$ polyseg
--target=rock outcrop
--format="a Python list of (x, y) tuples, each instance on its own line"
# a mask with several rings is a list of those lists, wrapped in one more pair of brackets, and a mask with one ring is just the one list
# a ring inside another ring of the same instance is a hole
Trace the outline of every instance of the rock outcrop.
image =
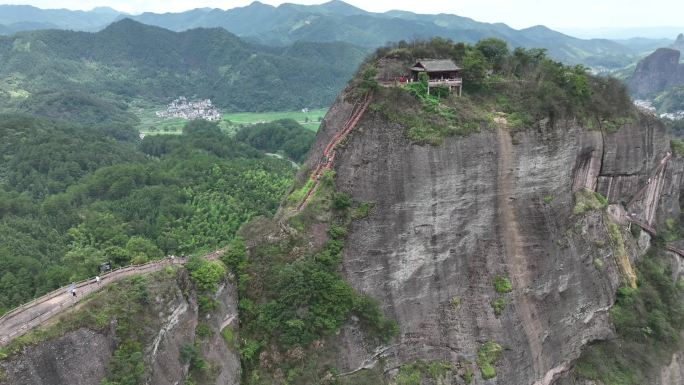
[[(200, 315), (198, 311), (197, 298), (186, 272), (181, 269), (178, 274), (158, 273), (149, 275), (149, 304), (144, 311), (153, 321), (148, 324), (138, 326), (144, 330), (142, 345), (145, 368), (145, 383), (151, 385), (175, 385), (184, 383), (188, 374), (188, 364), (181, 361), (181, 349), (196, 344), (200, 347), (203, 359), (213, 369), (207, 383), (225, 385), (238, 385), (240, 381), (240, 365), (239, 356), (233, 347), (224, 340), (221, 332), (226, 328), (235, 328), (237, 320), (237, 296), (234, 284), (225, 281), (214, 296), (216, 308), (208, 314)], [(20, 353), (0, 361), (0, 385), (97, 385), (107, 374), (112, 356), (116, 350), (117, 330), (115, 321), (107, 328), (93, 330), (83, 327), (54, 338), (24, 348)], [(198, 329), (198, 324), (204, 324), (208, 329), (202, 336)], [(106, 300), (106, 291), (96, 294), (98, 300)]]
[(634, 73), (628, 81), (628, 86), (631, 92), (638, 97), (650, 97), (671, 87), (684, 84), (684, 65), (679, 63), (680, 51), (668, 48), (660, 48), (642, 60), (638, 63)]
[[(618, 234), (608, 232), (610, 217), (598, 211), (580, 214), (573, 213), (573, 194), (580, 189), (596, 189), (608, 195), (610, 203), (628, 203), (671, 149), (663, 127), (651, 118), (643, 116), (612, 134), (585, 128), (573, 120), (511, 132), (503, 122), (465, 137), (447, 137), (441, 146), (414, 145), (406, 137), (404, 127), (391, 123), (380, 111), (368, 112), (335, 158), (336, 188), (351, 195), (355, 201), (374, 204), (369, 217), (353, 223), (344, 251), (343, 272), (355, 289), (379, 300), (385, 313), (399, 321), (400, 333), (393, 343), (379, 348), (365, 344), (361, 331), (351, 326), (343, 330), (343, 349), (336, 366), (343, 374), (381, 365), (386, 376), (402, 366), (417, 361), (446, 361), (457, 364), (476, 361), (479, 348), (489, 340), (505, 347), (494, 379), (486, 381), (475, 375), (474, 384), (551, 384), (568, 370), (589, 341), (611, 338), (615, 333), (607, 312), (614, 302), (616, 289), (625, 280), (623, 268), (644, 253), (624, 226)], [(656, 223), (678, 212), (682, 162), (671, 161), (658, 200)], [(311, 158), (315, 160), (327, 141), (350, 113), (353, 106), (340, 97), (325, 119)], [(492, 282), (497, 276), (510, 277), (512, 293), (497, 294)], [(497, 317), (491, 304), (498, 298), (504, 298), (505, 308)], [(614, 247), (619, 236), (621, 247)]]
[(677, 50), (678, 50), (683, 53), (684, 53), (684, 34), (680, 33), (677, 37), (675, 41), (670, 47), (671, 48)]
[(79, 329), (45, 343), (27, 348), (20, 356), (6, 363), (0, 364), (0, 368), (4, 371), (4, 378), (0, 377), (0, 383), (16, 385), (32, 385), (36, 384), (51, 385), (63, 385), (67, 384), (80, 385), (89, 385), (98, 384), (101, 379), (105, 377), (108, 362), (114, 350), (114, 343), (106, 336), (87, 329)]

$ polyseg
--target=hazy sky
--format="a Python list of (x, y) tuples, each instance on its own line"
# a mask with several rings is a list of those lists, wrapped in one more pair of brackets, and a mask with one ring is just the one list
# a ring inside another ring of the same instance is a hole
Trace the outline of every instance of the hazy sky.
[[(400, 9), (420, 13), (448, 13), (470, 17), (478, 21), (493, 22), (503, 22), (515, 28), (522, 28), (540, 24), (555, 28), (604, 28), (629, 27), (681, 26), (684, 13), (684, 0), (678, 0), (486, 0), (347, 0), (347, 2), (369, 11), (386, 11), (392, 9)], [(161, 12), (176, 12), (201, 7), (212, 7), (226, 9), (250, 4), (251, 0), (27, 0), (4, 1), (0, 0), (0, 3), (29, 4), (44, 8), (62, 8), (87, 10), (97, 6), (108, 6), (131, 13), (138, 13), (146, 11)], [(326, 0), (296, 0), (291, 2), (305, 4), (319, 4)], [(263, 3), (277, 5), (285, 1), (263, 0)]]

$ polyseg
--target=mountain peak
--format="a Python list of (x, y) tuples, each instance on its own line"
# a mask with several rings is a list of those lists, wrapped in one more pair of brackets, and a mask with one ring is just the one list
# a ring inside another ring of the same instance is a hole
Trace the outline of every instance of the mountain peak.
[(273, 8), (273, 6), (266, 4), (263, 3), (255, 0), (247, 6), (245, 7), (250, 8)]
[(148, 31), (159, 30), (166, 31), (166, 29), (160, 27), (144, 24), (138, 21), (132, 19), (128, 17), (124, 17), (119, 20), (115, 21), (110, 24), (100, 32), (107, 33), (129, 33), (134, 32), (139, 33), (144, 31)]
[(144, 24), (140, 22), (128, 17), (124, 17), (119, 20), (116, 21), (111, 23), (107, 28), (113, 27), (126, 26), (144, 25)]
[(367, 12), (359, 8), (340, 0), (332, 0), (318, 6), (318, 8), (328, 12), (344, 15), (350, 15), (363, 14), (367, 13)]
[(106, 7), (96, 7), (91, 10), (91, 12), (101, 14), (105, 14), (116, 15), (123, 14), (123, 12), (118, 11), (114, 8), (108, 7), (104, 6)]

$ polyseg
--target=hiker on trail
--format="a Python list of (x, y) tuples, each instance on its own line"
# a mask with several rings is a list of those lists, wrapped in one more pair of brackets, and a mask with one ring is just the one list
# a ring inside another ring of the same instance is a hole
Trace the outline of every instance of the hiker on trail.
[(69, 292), (71, 293), (73, 297), (76, 297), (76, 288), (75, 283), (72, 283), (69, 288)]
[(100, 278), (101, 277), (97, 276), (95, 278), (96, 283), (99, 285), (100, 283)]

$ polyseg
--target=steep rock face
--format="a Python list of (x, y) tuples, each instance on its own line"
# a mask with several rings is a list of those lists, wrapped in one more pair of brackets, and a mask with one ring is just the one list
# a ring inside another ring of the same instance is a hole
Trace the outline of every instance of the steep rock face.
[[(588, 341), (613, 337), (614, 332), (607, 311), (614, 301), (614, 294), (622, 277), (606, 226), (608, 219), (599, 212), (573, 216), (573, 192), (583, 187), (610, 190), (611, 202), (628, 201), (670, 149), (663, 128), (643, 118), (611, 135), (588, 130), (568, 120), (551, 128), (539, 128), (515, 133), (515, 140), (503, 124), (466, 137), (449, 137), (439, 146), (419, 146), (407, 141), (403, 127), (390, 123), (380, 112), (368, 112), (335, 159), (337, 189), (349, 193), (357, 201), (375, 204), (368, 218), (354, 222), (344, 250), (344, 274), (357, 290), (380, 300), (384, 311), (398, 321), (401, 333), (392, 343), (377, 350), (364, 344), (361, 332), (352, 325), (343, 331), (343, 353), (337, 366), (343, 374), (383, 363), (384, 372), (390, 375), (400, 366), (417, 360), (476, 361), (478, 349), (487, 341), (494, 341), (504, 347), (502, 358), (497, 364), (497, 376), (486, 384), (549, 384), (570, 367)], [(312, 160), (353, 107), (341, 97), (325, 119)], [(671, 194), (668, 211), (678, 210), (679, 174), (670, 177), (665, 190)], [(510, 277), (513, 289), (510, 294), (496, 294), (492, 282), (496, 275)], [(629, 259), (635, 259), (641, 249), (624, 229), (622, 236)], [(501, 296), (507, 303), (501, 315), (496, 316), (490, 303)], [(486, 383), (478, 374), (474, 383)], [(629, 181), (613, 180), (630, 175)]]
[(114, 350), (114, 346), (111, 340), (106, 336), (87, 329), (80, 329), (43, 344), (27, 348), (22, 355), (8, 364), (4, 363), (0, 365), (5, 373), (5, 379), (0, 378), (0, 383), (17, 385), (32, 384), (55, 385), (69, 384), (78, 385), (88, 385), (97, 384), (105, 376), (107, 365)]
[(670, 48), (677, 50), (681, 51), (679, 52), (684, 52), (684, 34), (680, 33), (673, 44)]
[(682, 362), (682, 356), (681, 352), (674, 355), (671, 362), (668, 366), (661, 369), (659, 381), (655, 384), (670, 385), (675, 385), (684, 383), (684, 362)]
[[(147, 377), (145, 383), (152, 385), (176, 385), (184, 382), (188, 373), (188, 364), (181, 364), (181, 348), (196, 343), (201, 347), (203, 357), (212, 367), (211, 378), (204, 378), (205, 382), (196, 382), (223, 385), (238, 385), (240, 381), (240, 365), (239, 356), (233, 347), (226, 344), (221, 337), (221, 329), (235, 326), (237, 311), (237, 290), (231, 282), (224, 282), (214, 297), (218, 307), (206, 316), (198, 313), (197, 299), (186, 271), (180, 270), (177, 277), (162, 277), (158, 275), (150, 275), (150, 302), (146, 312), (154, 315), (152, 324), (140, 325), (145, 331), (145, 338), (142, 342)], [(59, 337), (26, 348), (17, 356), (0, 362), (0, 385), (96, 385), (105, 377), (111, 358), (116, 348), (116, 323), (100, 332), (82, 328), (65, 334)], [(211, 331), (207, 339), (200, 339), (196, 331), (199, 323), (206, 323)]]
[(629, 80), (628, 85), (632, 93), (640, 97), (647, 97), (673, 86), (684, 84), (684, 65), (679, 64), (680, 53), (677, 49), (664, 48), (660, 48), (638, 63), (635, 72)]
[(183, 289), (188, 290), (191, 286), (187, 277), (184, 273), (180, 286), (172, 289), (172, 294), (167, 296), (157, 295), (154, 302), (156, 311), (161, 322), (151, 342), (147, 344), (145, 351), (146, 366), (150, 373), (148, 383), (152, 385), (176, 385), (180, 379), (184, 379), (187, 372), (187, 365), (181, 365), (179, 358), (181, 347), (194, 343), (198, 314), (196, 297), (184, 295)]
[(238, 318), (237, 299), (238, 297), (236, 288), (233, 284), (227, 283), (223, 283), (213, 298), (217, 301), (217, 309), (210, 314), (204, 317), (202, 321), (207, 323), (211, 331), (211, 335), (207, 338), (208, 340), (201, 344), (203, 356), (216, 370), (216, 377), (211, 384), (220, 385), (239, 385), (241, 372), (240, 357), (238, 353), (233, 347), (228, 345), (222, 336), (222, 332), (227, 328), (230, 329), (233, 340), (237, 342), (237, 332)]
[[(662, 130), (662, 125), (658, 120), (651, 116), (640, 115), (637, 121), (628, 124), (615, 133), (604, 135), (601, 165), (597, 180), (596, 190), (606, 197), (612, 203), (618, 203), (629, 204), (636, 192), (652, 178), (656, 177), (655, 172), (669, 152), (669, 143), (670, 139)], [(679, 202), (679, 195), (683, 163), (679, 161), (668, 161), (667, 165), (662, 176), (662, 184), (653, 190), (649, 202), (638, 202), (640, 207), (631, 207), (640, 213), (647, 222), (656, 221), (656, 224), (661, 224), (668, 218), (675, 218), (680, 211)]]

